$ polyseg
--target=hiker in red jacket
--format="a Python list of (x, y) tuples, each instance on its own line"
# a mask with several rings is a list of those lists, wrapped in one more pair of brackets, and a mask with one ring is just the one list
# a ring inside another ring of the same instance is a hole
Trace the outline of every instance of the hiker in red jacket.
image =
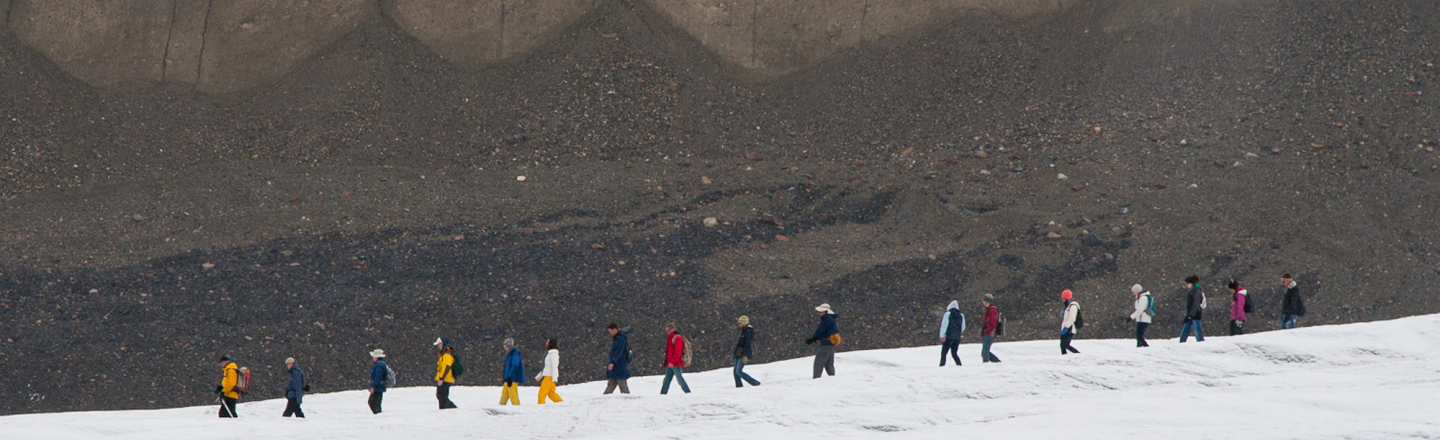
[(1247, 318), (1246, 310), (1249, 301), (1248, 296), (1248, 291), (1243, 287), (1239, 285), (1238, 280), (1230, 279), (1227, 286), (1232, 292), (1232, 307), (1230, 313), (1230, 335), (1243, 335), (1244, 331), (1243, 326)]
[(677, 379), (681, 388), (686, 394), (691, 392), (682, 374), (683, 368), (686, 364), (685, 354), (689, 343), (684, 337), (677, 333), (675, 323), (667, 323), (665, 327), (667, 334), (665, 365), (665, 376), (661, 391), (662, 395), (667, 394), (672, 378)]
[(991, 345), (996, 341), (999, 319), (999, 313), (997, 307), (993, 304), (994, 296), (991, 294), (985, 294), (982, 303), (986, 308), (983, 321), (982, 336), (982, 363), (986, 363), (993, 362), (997, 363), (1002, 362), (990, 350)]

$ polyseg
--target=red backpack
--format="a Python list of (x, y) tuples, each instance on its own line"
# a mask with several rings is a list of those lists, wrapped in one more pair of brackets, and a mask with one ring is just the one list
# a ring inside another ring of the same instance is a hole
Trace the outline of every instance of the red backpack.
[(246, 367), (240, 367), (237, 371), (237, 380), (236, 384), (233, 388), (234, 391), (241, 395), (248, 393), (248, 385), (250, 381), (250, 370)]

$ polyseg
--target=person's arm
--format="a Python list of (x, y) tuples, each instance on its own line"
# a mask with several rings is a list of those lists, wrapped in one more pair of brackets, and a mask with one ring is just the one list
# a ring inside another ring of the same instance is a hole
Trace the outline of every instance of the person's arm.
[(946, 331), (950, 323), (950, 316), (951, 314), (948, 309), (947, 309), (942, 318), (942, 322), (940, 326), (939, 333), (939, 337), (943, 343), (946, 338)]
[(1076, 316), (1076, 312), (1078, 309), (1076, 304), (1073, 302), (1066, 306), (1062, 321), (1062, 330), (1069, 329), (1073, 327)]

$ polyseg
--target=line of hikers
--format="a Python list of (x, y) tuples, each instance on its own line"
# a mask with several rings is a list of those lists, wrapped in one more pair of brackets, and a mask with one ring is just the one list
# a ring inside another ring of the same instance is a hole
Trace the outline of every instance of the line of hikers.
[[(628, 344), (628, 329), (611, 322), (606, 328), (612, 339), (606, 370), (607, 384), (604, 394), (612, 394), (617, 387), (622, 394), (628, 394), (629, 364), (633, 353)], [(814, 308), (820, 314), (820, 323), (813, 335), (804, 341), (808, 344), (820, 343), (815, 360), (815, 378), (819, 378), (821, 370), (834, 376), (834, 347), (841, 342), (835, 313), (827, 303)], [(665, 361), (665, 376), (660, 394), (667, 394), (673, 379), (686, 394), (691, 392), (683, 376), (683, 368), (692, 361), (693, 350), (689, 341), (679, 333), (674, 322), (665, 325), (667, 335)], [(457, 357), (449, 338), (441, 336), (433, 344), (438, 350), (435, 379), (438, 405), (440, 410), (458, 408), (448, 396), (456, 378), (464, 373), (464, 367)], [(223, 374), (221, 383), (215, 390), (220, 402), (219, 416), (223, 418), (237, 417), (236, 407), (239, 397), (248, 391), (249, 377), (248, 369), (240, 367), (227, 356), (221, 356), (220, 363)], [(503, 341), (505, 356), (502, 378), (503, 384), (500, 404), (520, 405), (518, 387), (526, 382), (521, 353), (512, 337)], [(384, 393), (397, 383), (397, 373), (387, 365), (385, 350), (375, 349), (369, 353), (372, 363), (370, 376), (368, 405), (373, 414), (381, 414)], [(762, 384), (743, 370), (752, 357), (755, 332), (748, 316), (740, 316), (737, 320), (740, 335), (733, 351), (733, 372), (736, 388), (743, 387), (744, 383), (756, 386)], [(556, 338), (547, 338), (543, 371), (534, 378), (540, 382), (538, 404), (563, 401), (556, 389), (559, 378), (559, 347)], [(286, 389), (287, 405), (282, 417), (305, 417), (301, 407), (304, 393), (310, 388), (294, 358), (288, 358), (285, 364), (292, 378)]]
[[(835, 349), (842, 342), (835, 312), (828, 303), (815, 307), (820, 321), (813, 335), (803, 341), (808, 345), (818, 344), (813, 365), (813, 378), (835, 375)], [(629, 328), (611, 322), (606, 328), (612, 339), (607, 361), (605, 394), (611, 394), (618, 388), (622, 394), (628, 394), (629, 364), (633, 354), (628, 342)], [(683, 368), (691, 363), (693, 350), (689, 341), (679, 333), (674, 323), (666, 323), (665, 373), (660, 394), (667, 394), (673, 379), (686, 394), (691, 391), (683, 376)], [(464, 367), (457, 357), (448, 337), (440, 337), (433, 344), (438, 350), (434, 380), (439, 410), (457, 408), (448, 396), (456, 378), (464, 373)], [(220, 399), (220, 417), (235, 417), (238, 398), (248, 390), (249, 371), (222, 355), (220, 362), (224, 377), (215, 391)], [(503, 341), (504, 359), (501, 405), (520, 404), (518, 386), (526, 383), (521, 353), (512, 337)], [(959, 367), (958, 348), (967, 325), (958, 301), (951, 301), (942, 317), (939, 334), (942, 349), (940, 366), (945, 366), (947, 354)], [(1198, 341), (1204, 340), (1201, 318), (1206, 305), (1206, 298), (1197, 275), (1185, 278), (1186, 309), (1179, 343), (1185, 343), (1192, 332)], [(755, 332), (747, 315), (736, 319), (740, 335), (733, 351), (733, 375), (737, 389), (747, 383), (757, 387), (761, 383), (743, 371), (752, 356)], [(397, 375), (386, 363), (384, 350), (376, 349), (368, 353), (372, 360), (368, 404), (373, 414), (382, 413), (383, 394), (396, 383)], [(538, 404), (563, 401), (556, 390), (559, 379), (559, 347), (556, 338), (547, 338), (543, 371), (534, 378), (540, 382)], [(1073, 291), (1061, 291), (1062, 302), (1060, 340), (1061, 355), (1080, 352), (1070, 344), (1085, 323)], [(1002, 362), (990, 349), (996, 339), (1004, 334), (1004, 322), (991, 294), (984, 294), (982, 301), (984, 308), (981, 354), (982, 363)], [(1129, 317), (1136, 325), (1135, 336), (1138, 347), (1149, 347), (1145, 335), (1155, 316), (1154, 298), (1137, 283), (1130, 289), (1134, 299), (1134, 311)], [(309, 386), (294, 358), (287, 358), (285, 364), (291, 377), (285, 391), (287, 405), (282, 416), (304, 417), (300, 402)], [(1280, 277), (1285, 292), (1282, 303), (1281, 329), (1295, 328), (1297, 318), (1306, 314), (1297, 284), (1289, 273)], [(1232, 293), (1230, 327), (1232, 335), (1243, 334), (1246, 320), (1253, 308), (1246, 289), (1233, 279), (1226, 284)]]
[[(1202, 319), (1207, 303), (1198, 275), (1191, 275), (1184, 280), (1186, 292), (1186, 308), (1182, 323), (1179, 342), (1184, 344), (1192, 333), (1198, 343), (1204, 341)], [(1154, 296), (1137, 283), (1130, 288), (1134, 299), (1134, 311), (1128, 318), (1136, 324), (1135, 335), (1137, 347), (1149, 347), (1145, 335), (1156, 314)], [(1064, 304), (1061, 314), (1061, 332), (1060, 345), (1061, 355), (1080, 352), (1070, 345), (1074, 336), (1084, 325), (1078, 302), (1074, 300), (1072, 291), (1065, 290), (1060, 294)], [(1226, 285), (1231, 293), (1231, 301), (1229, 326), (1231, 336), (1244, 334), (1248, 315), (1253, 312), (1253, 304), (1246, 289), (1236, 279), (1230, 279)], [(1281, 284), (1284, 291), (1281, 308), (1281, 330), (1294, 328), (1298, 319), (1307, 313), (1297, 284), (1289, 273), (1281, 275)], [(942, 367), (944, 364), (944, 352), (942, 351)]]

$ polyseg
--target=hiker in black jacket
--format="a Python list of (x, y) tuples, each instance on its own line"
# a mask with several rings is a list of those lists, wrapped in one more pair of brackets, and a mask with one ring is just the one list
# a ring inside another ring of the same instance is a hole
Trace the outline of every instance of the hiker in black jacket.
[(1184, 344), (1192, 330), (1198, 343), (1204, 341), (1202, 326), (1202, 314), (1205, 307), (1205, 295), (1199, 284), (1199, 279), (1198, 275), (1191, 275), (1185, 279), (1187, 290), (1187, 313), (1185, 317), (1179, 342)]
[(755, 335), (754, 330), (750, 325), (748, 316), (742, 316), (738, 318), (738, 322), (740, 329), (740, 337), (734, 350), (734, 365), (733, 372), (735, 383), (737, 388), (743, 387), (743, 383), (748, 383), (752, 386), (757, 386), (761, 383), (743, 371), (745, 365), (753, 354), (753, 343)]
[(1306, 312), (1304, 304), (1297, 285), (1290, 274), (1284, 274), (1281, 278), (1282, 284), (1285, 291), (1282, 304), (1282, 318), (1281, 329), (1290, 329), (1295, 327), (1297, 318), (1304, 316)]

